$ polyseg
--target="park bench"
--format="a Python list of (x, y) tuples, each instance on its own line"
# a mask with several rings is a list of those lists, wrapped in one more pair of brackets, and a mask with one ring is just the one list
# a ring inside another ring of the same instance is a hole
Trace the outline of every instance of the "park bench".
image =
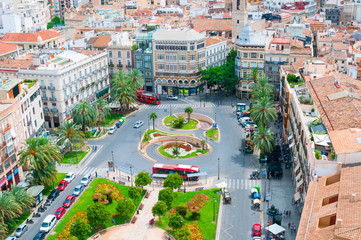
[(134, 216), (131, 221), (132, 225), (133, 224), (136, 222), (137, 218), (138, 217)]
[(203, 187), (199, 187), (194, 190), (196, 191), (201, 191), (205, 188)]
[(139, 210), (142, 210), (144, 206), (145, 205), (141, 203), (139, 206)]
[(120, 186), (121, 185), (125, 185), (125, 182), (121, 181), (119, 181)]
[(148, 190), (145, 195), (145, 198), (148, 198), (150, 196), (150, 192)]

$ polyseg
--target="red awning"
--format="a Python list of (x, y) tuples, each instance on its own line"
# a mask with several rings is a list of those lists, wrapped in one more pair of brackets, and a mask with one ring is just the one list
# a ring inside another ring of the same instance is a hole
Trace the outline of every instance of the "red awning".
[(4, 177), (0, 182), (0, 187), (2, 187), (6, 182), (6, 177)]

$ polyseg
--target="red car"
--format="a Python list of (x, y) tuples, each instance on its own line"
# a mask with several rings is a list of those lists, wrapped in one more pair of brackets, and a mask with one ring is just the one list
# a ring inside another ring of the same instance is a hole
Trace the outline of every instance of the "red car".
[(259, 224), (254, 224), (252, 230), (252, 235), (255, 236), (261, 236), (261, 225)]
[(59, 207), (55, 213), (54, 215), (55, 215), (57, 219), (59, 219), (64, 215), (66, 211), (65, 208), (61, 207)]
[(63, 191), (66, 187), (68, 183), (66, 180), (61, 180), (57, 188), (58, 190)]
[(71, 205), (75, 200), (75, 196), (71, 195), (69, 195), (65, 200), (63, 204), (63, 207), (67, 208), (71, 206)]

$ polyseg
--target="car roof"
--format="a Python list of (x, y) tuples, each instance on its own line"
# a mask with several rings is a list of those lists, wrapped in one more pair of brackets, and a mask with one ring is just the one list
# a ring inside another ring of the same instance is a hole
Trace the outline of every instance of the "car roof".
[(58, 211), (66, 208), (60, 207), (55, 211)]
[(55, 217), (56, 216), (51, 214), (47, 216), (44, 220), (44, 222), (47, 221), (49, 221)]
[(75, 172), (70, 172), (66, 175), (68, 176), (69, 175), (73, 175), (74, 173)]
[(253, 225), (254, 227), (261, 228), (261, 225), (257, 223)]
[(53, 191), (49, 194), (51, 195), (52, 193), (59, 192), (59, 190), (57, 189), (53, 189), (55, 190), (51, 190)]
[(21, 224), (16, 228), (21, 228), (27, 225), (23, 223)]
[(70, 199), (74, 197), (73, 195), (70, 195), (66, 197), (66, 199)]
[(68, 182), (66, 180), (62, 180), (58, 183), (63, 183)]
[(92, 174), (89, 173), (85, 175), (84, 174), (83, 178), (86, 177), (90, 176)]
[(36, 236), (40, 236), (46, 233), (43, 233), (45, 232), (40, 231), (36, 234)]
[(83, 184), (79, 184), (74, 187), (77, 188), (84, 186)]

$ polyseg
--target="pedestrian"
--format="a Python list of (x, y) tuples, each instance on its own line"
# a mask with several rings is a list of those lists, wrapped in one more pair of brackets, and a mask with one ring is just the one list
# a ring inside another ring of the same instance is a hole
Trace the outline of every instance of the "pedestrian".
[(289, 221), (288, 226), (289, 230), (291, 227), (291, 223)]
[(296, 232), (296, 227), (295, 225), (293, 230)]
[(289, 210), (289, 216), (291, 216), (291, 210)]
[(283, 211), (283, 217), (287, 216), (286, 215), (286, 211)]

